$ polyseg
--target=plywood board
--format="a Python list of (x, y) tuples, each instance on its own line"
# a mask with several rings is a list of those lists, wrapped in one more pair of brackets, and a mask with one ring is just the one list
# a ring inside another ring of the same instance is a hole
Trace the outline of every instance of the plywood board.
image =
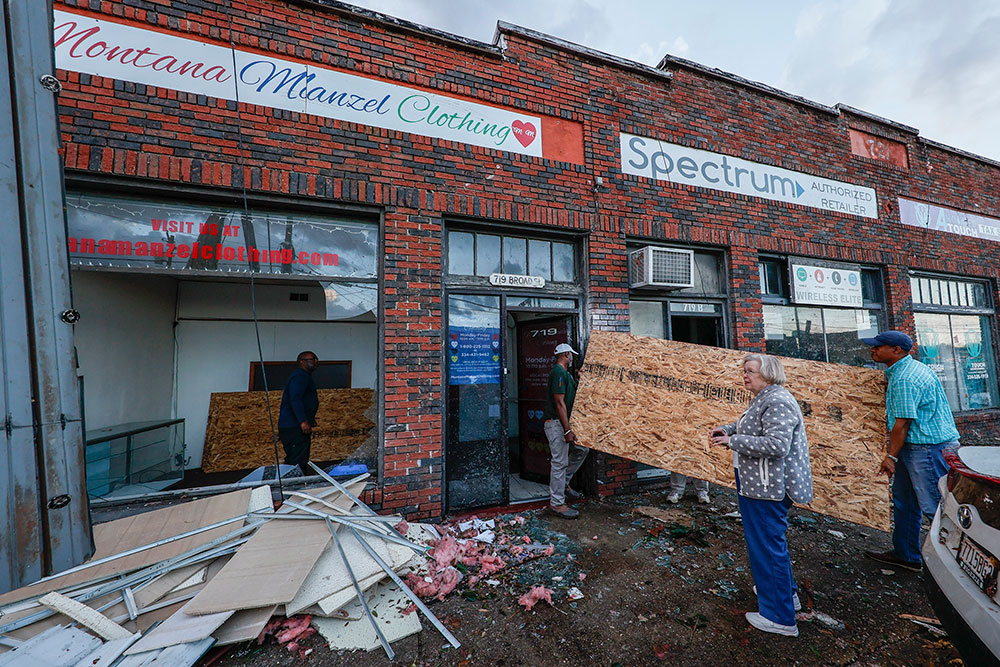
[[(337, 545), (331, 541), (293, 599), (286, 604), (286, 615), (291, 616), (344, 588), (353, 585), (352, 580)], [(350, 565), (354, 577), (360, 580), (384, 571), (381, 567), (354, 537), (341, 528), (338, 532), (341, 545)], [(384, 540), (374, 537), (365, 540), (385, 562), (392, 560)]]
[[(251, 469), (274, 464), (272, 438), (264, 392), (225, 392), (211, 394), (202, 465), (204, 472), (214, 472)], [(374, 401), (374, 390), (359, 388), (355, 389), (318, 389), (319, 407), (311, 441), (311, 458), (315, 461), (338, 461), (350, 456), (374, 434), (375, 422), (369, 418)], [(272, 417), (277, 421), (282, 394), (281, 390), (269, 392)]]
[[(634, 336), (622, 333), (592, 331), (570, 424), (585, 445), (598, 450), (733, 488), (732, 452), (708, 445), (708, 431), (715, 426), (736, 421), (746, 409), (752, 396), (742, 385), (742, 362), (747, 352)], [(882, 530), (889, 529), (889, 497), (886, 478), (875, 476), (885, 448), (884, 374), (877, 370), (781, 357), (788, 379), (786, 386), (801, 405), (810, 446), (815, 498), (809, 509)]]
[(285, 604), (292, 600), (332, 537), (325, 521), (305, 521), (273, 520), (262, 526), (239, 550), (226, 565), (189, 604), (188, 613), (196, 615)]
[[(246, 513), (252, 492), (249, 488), (159, 509), (93, 526), (96, 552), (91, 561), (123, 552)], [(121, 573), (161, 561), (183, 553), (237, 529), (242, 525), (238, 522), (166, 544), (129, 556), (42, 583), (17, 589), (0, 596), (0, 606), (73, 584), (77, 584), (108, 575)]]
[(261, 608), (242, 610), (238, 611), (213, 633), (217, 645), (226, 645), (256, 639), (277, 610), (275, 605)]
[(232, 610), (208, 615), (193, 616), (187, 613), (189, 603), (184, 606), (151, 631), (146, 634), (125, 652), (128, 656), (176, 645), (192, 643), (208, 637), (234, 614)]

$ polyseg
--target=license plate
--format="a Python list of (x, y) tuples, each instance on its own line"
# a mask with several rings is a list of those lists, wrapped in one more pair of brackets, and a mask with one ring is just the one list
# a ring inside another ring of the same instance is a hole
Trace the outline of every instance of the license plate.
[(957, 556), (958, 564), (975, 583), (985, 592), (991, 596), (997, 591), (997, 558), (990, 555), (981, 547), (963, 534)]

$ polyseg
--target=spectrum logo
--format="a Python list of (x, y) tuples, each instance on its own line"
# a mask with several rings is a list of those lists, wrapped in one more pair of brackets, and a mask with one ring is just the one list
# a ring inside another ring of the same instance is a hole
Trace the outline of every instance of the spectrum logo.
[(620, 137), (622, 168), (623, 173), (664, 181), (786, 202), (877, 219), (877, 203), (874, 189), (818, 177), (735, 157), (663, 142), (648, 138), (622, 133)]

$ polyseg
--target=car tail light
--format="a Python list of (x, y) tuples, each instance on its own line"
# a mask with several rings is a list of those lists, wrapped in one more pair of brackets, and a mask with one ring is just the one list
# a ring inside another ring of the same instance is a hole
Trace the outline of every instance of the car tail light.
[(975, 507), (981, 521), (993, 528), (1000, 529), (1000, 480), (994, 477), (977, 472), (969, 468), (961, 461), (956, 450), (946, 450), (944, 454), (945, 461), (951, 467), (947, 477), (947, 487), (959, 505), (969, 505)]

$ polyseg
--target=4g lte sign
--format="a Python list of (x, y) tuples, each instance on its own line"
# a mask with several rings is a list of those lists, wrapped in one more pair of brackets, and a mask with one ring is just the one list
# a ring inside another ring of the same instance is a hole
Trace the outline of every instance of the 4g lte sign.
[(862, 308), (863, 302), (860, 271), (854, 270), (793, 264), (791, 268), (795, 302), (799, 304), (810, 304)]

